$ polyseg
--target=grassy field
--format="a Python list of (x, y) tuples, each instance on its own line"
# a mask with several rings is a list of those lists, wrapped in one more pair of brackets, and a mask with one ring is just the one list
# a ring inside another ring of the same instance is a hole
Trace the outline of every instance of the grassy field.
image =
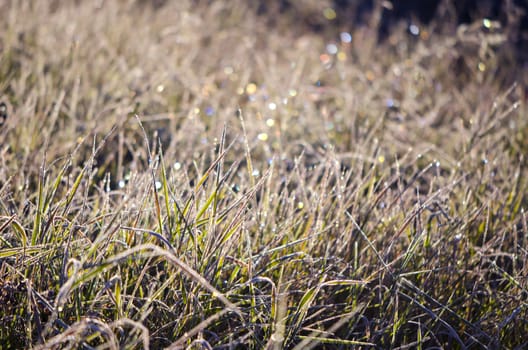
[(458, 27), (447, 11), (427, 26), (400, 22), (383, 38), (378, 37), (380, 7), (357, 26), (345, 27), (323, 1), (304, 1), (302, 17), (291, 11), (277, 17), (272, 6), (259, 15), (253, 2), (181, 0), (153, 6), (149, 1), (0, 1), (0, 103), (0, 205), (0, 349), (140, 349), (327, 349), (524, 348), (528, 346), (528, 169), (527, 68), (518, 61), (512, 41), (516, 27), (486, 20)]

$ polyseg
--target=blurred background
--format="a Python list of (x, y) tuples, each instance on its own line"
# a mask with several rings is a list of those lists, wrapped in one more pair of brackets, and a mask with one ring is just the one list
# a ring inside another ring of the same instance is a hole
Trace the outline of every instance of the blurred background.
[(307, 27), (315, 31), (327, 31), (328, 20), (342, 28), (347, 29), (373, 21), (378, 21), (379, 33), (379, 39), (384, 40), (389, 36), (392, 27), (403, 21), (409, 24), (425, 24), (438, 23), (438, 29), (446, 30), (445, 24), (452, 24), (455, 31), (457, 25), (464, 24), (469, 24), (486, 19), (498, 22), (509, 30), (509, 38), (518, 50), (519, 57), (524, 61), (528, 60), (528, 1), (522, 0), (404, 0), (397, 1), (381, 0), (275, 0), (273, 1), (257, 1), (256, 5), (258, 13), (270, 16), (270, 22), (276, 21), (276, 14), (285, 14), (295, 17), (303, 28)]

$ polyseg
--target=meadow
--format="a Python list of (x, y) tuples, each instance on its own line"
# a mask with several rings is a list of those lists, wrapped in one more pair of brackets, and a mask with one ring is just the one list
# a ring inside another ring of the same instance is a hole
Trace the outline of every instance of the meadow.
[(303, 6), (287, 9), (281, 16), (273, 5), (263, 10), (250, 1), (139, 1), (23, 1), (0, 1), (0, 292), (0, 349), (441, 349), (522, 349), (528, 347), (528, 161), (528, 65), (520, 61), (513, 40), (517, 34), (515, 12), (506, 24), (486, 18), (458, 25), (448, 5), (428, 25), (403, 20), (394, 24), (383, 38), (379, 34), (381, 4), (355, 24), (341, 22), (330, 1), (302, 0)]

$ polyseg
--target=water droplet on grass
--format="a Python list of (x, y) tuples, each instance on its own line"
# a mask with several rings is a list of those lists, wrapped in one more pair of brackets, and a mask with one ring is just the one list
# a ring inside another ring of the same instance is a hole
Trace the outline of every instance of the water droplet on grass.
[(329, 43), (331, 44), (327, 44), (326, 49), (327, 53), (333, 55), (337, 54), (338, 50), (338, 47), (333, 43)]
[(324, 17), (328, 20), (334, 20), (337, 16), (337, 15), (334, 9), (329, 7), (328, 7), (324, 9), (323, 12)]
[(416, 36), (420, 34), (420, 29), (417, 25), (413, 24), (412, 23), (409, 27), (409, 30), (411, 34)]
[(350, 43), (352, 40), (352, 35), (350, 33), (346, 32), (341, 32), (340, 34), (340, 38), (343, 43)]
[(321, 54), (320, 56), (320, 60), (322, 64), (327, 64), (331, 62), (331, 57), (327, 54)]
[(249, 83), (246, 87), (246, 93), (250, 95), (255, 94), (257, 90), (257, 85), (254, 83)]

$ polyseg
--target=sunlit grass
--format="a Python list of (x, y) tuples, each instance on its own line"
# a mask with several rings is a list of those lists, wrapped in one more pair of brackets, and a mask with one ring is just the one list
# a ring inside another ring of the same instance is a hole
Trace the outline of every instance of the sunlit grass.
[(346, 29), (335, 23), (329, 2), (306, 2), (304, 17), (322, 22), (316, 31), (289, 11), (278, 17), (257, 14), (251, 2), (170, 1), (159, 8), (143, 1), (83, 2), (79, 4), (6, 1), (0, 8), (5, 20), (0, 22), (0, 101), (6, 104), (0, 132), (0, 348), (248, 348), (252, 349), (445, 348), (523, 348), (528, 328), (526, 265), (528, 241), (526, 84), (508, 38), (512, 29), (489, 21), (461, 27), (439, 21), (410, 30), (403, 22), (379, 41), (375, 19)]

